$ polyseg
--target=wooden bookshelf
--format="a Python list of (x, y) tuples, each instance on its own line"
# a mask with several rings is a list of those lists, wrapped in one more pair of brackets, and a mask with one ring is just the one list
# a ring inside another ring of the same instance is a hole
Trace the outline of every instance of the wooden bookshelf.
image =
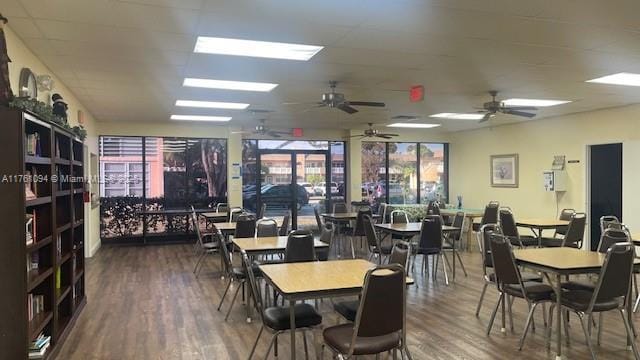
[[(3, 237), (5, 241), (0, 242), (0, 266), (7, 270), (0, 274), (0, 326), (0, 348), (3, 356), (12, 359), (27, 359), (29, 343), (41, 333), (51, 336), (51, 345), (44, 358), (54, 357), (86, 302), (85, 290), (84, 247), (84, 222), (83, 143), (72, 134), (56, 125), (42, 121), (31, 113), (14, 110), (0, 110), (3, 129), (0, 133), (0, 146), (3, 156), (0, 191), (0, 216), (3, 220)], [(28, 299), (30, 294), (42, 296), (44, 300), (43, 310), (29, 319)], [(35, 215), (36, 222), (34, 243), (26, 245), (25, 214)], [(26, 183), (22, 176), (19, 181), (12, 175), (28, 175), (40, 178), (37, 183)], [(27, 135), (39, 135), (35, 152), (26, 150), (29, 141), (29, 150), (33, 150), (33, 136), (27, 141)], [(30, 263), (38, 263), (37, 268), (29, 269)], [(27, 199), (27, 185), (30, 193)]]

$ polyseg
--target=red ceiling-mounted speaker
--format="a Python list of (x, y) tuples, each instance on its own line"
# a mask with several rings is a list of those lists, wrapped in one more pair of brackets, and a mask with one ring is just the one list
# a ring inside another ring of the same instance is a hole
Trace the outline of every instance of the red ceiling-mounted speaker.
[(420, 102), (424, 100), (424, 86), (420, 85), (414, 85), (416, 86), (411, 86), (409, 94), (410, 94), (410, 102)]

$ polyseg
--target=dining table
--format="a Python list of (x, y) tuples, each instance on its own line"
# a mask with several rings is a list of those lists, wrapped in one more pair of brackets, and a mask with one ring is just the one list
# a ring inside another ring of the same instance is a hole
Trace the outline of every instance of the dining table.
[[(562, 334), (561, 330), (562, 316), (561, 318), (562, 277), (565, 276), (579, 274), (591, 274), (600, 273), (606, 254), (567, 247), (561, 247), (559, 248), (546, 248), (522, 249), (514, 250), (514, 254), (517, 264), (536, 271), (542, 272), (553, 287), (556, 295), (556, 360), (562, 359)], [(628, 311), (628, 315), (631, 316), (631, 301), (627, 301)], [(640, 258), (633, 261), (636, 267), (640, 265)], [(555, 283), (551, 280), (550, 275), (555, 276)]]
[(524, 219), (520, 219), (516, 222), (516, 226), (521, 227), (529, 228), (534, 233), (538, 240), (538, 246), (541, 247), (542, 245), (542, 234), (544, 230), (556, 229), (568, 226), (570, 222), (566, 220), (555, 219), (551, 218), (550, 219), (540, 218), (526, 218)]
[[(235, 233), (236, 226), (237, 222), (230, 222), (226, 221), (228, 222), (222, 222), (213, 224), (215, 225), (215, 226), (225, 238), (227, 238)], [(282, 221), (280, 220), (276, 220), (278, 226), (281, 226)]]
[[(273, 236), (271, 237), (261, 237), (239, 238), (234, 238), (233, 243), (239, 250), (243, 250), (250, 256), (274, 254), (283, 253), (286, 248), (288, 240), (288, 236)], [(330, 245), (315, 238), (314, 243), (316, 250), (328, 248)]]
[[(297, 301), (358, 295), (361, 293), (366, 275), (369, 270), (376, 267), (374, 263), (361, 259), (337, 260), (291, 263), (268, 264), (258, 265), (264, 278), (284, 299), (289, 301), (289, 307), (291, 346), (291, 354), (290, 359), (296, 359), (295, 318), (294, 306)], [(407, 286), (414, 283), (413, 278), (406, 277)]]
[[(342, 243), (342, 228), (344, 225), (356, 220), (357, 220), (358, 212), (347, 212), (343, 213), (321, 213), (320, 215), (326, 222), (330, 222), (336, 225), (336, 229), (337, 239), (339, 243), (338, 250), (338, 257), (341, 257)], [(381, 216), (378, 214), (369, 214), (373, 219), (377, 219)], [(352, 258), (355, 258), (355, 253), (352, 245)]]

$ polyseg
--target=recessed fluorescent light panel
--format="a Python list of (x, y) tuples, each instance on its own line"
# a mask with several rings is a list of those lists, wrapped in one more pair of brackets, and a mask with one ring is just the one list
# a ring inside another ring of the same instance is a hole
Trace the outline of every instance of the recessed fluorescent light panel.
[(242, 110), (248, 108), (250, 104), (240, 103), (218, 102), (204, 101), (180, 100), (176, 100), (175, 106), (186, 107), (210, 108), (225, 109)]
[(503, 101), (504, 106), (525, 106), (542, 107), (546, 107), (559, 105), (569, 103), (572, 101), (560, 100), (554, 100), (534, 99), (530, 99), (515, 98), (509, 99)]
[(185, 78), (182, 86), (191, 87), (210, 88), (215, 89), (234, 90), (245, 91), (268, 92), (274, 89), (278, 84), (254, 82), (229, 81), (223, 80), (205, 79), (197, 78)]
[(585, 81), (591, 83), (611, 84), (615, 85), (632, 86), (640, 86), (640, 74), (632, 73), (628, 73), (622, 72), (624, 73), (619, 73)]
[(195, 121), (221, 122), (231, 121), (232, 117), (220, 116), (215, 116), (193, 115), (171, 115), (171, 120)]
[(394, 124), (387, 125), (387, 127), (404, 128), (433, 128), (441, 126), (440, 124), (436, 124), (418, 123), (392, 123)]
[(324, 48), (321, 46), (259, 41), (235, 39), (210, 37), (198, 36), (194, 51), (196, 53), (201, 53), (255, 57), (307, 61)]
[(436, 118), (457, 119), (455, 120), (479, 120), (483, 118), (484, 114), (480, 113), (476, 114), (472, 113), (440, 113), (436, 114), (434, 114), (429, 116), (429, 117)]

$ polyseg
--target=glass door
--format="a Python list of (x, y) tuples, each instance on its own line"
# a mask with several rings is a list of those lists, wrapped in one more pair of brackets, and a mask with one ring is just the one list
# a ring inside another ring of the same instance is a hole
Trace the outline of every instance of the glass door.
[(332, 184), (327, 178), (328, 160), (328, 151), (298, 150), (260, 150), (258, 154), (257, 164), (261, 175), (259, 185), (260, 189), (244, 192), (244, 203), (246, 207), (257, 211), (266, 204), (265, 217), (280, 219), (290, 211), (292, 216), (291, 225), (293, 229), (313, 229), (316, 224), (314, 212), (314, 208), (318, 208), (320, 212), (324, 212), (331, 199), (331, 194), (338, 192), (337, 185)]

